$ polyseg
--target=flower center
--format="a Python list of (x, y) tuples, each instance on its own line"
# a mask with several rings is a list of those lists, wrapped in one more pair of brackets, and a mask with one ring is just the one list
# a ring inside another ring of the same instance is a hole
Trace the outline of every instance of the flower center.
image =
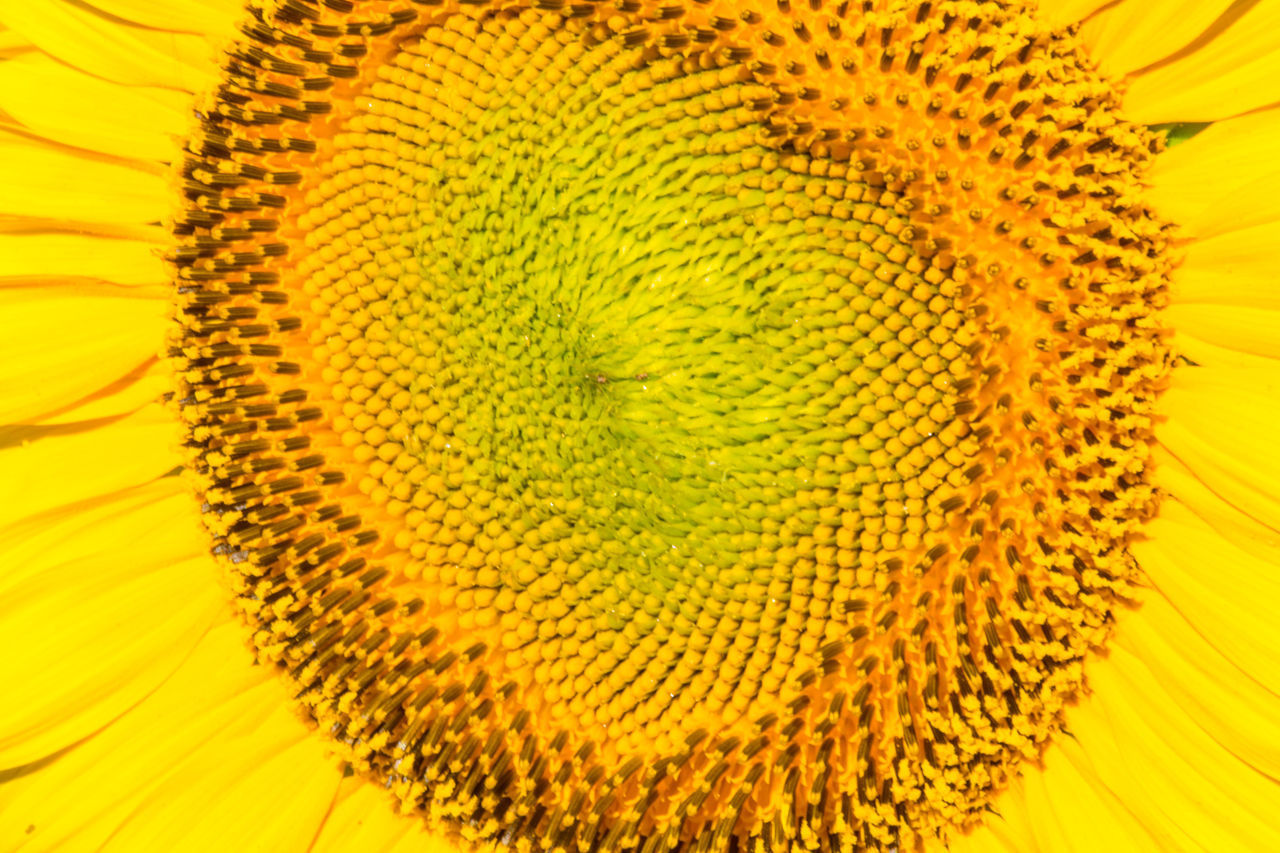
[(535, 849), (881, 847), (971, 824), (1020, 759), (1035, 756), (1082, 683), (1082, 658), (1100, 644), (1135, 572), (1124, 547), (1155, 503), (1145, 476), (1154, 397), (1168, 358), (1153, 314), (1165, 283), (1162, 228), (1134, 198), (1155, 138), (1116, 116), (1114, 96), (1065, 40), (1013, 5), (948, 3), (688, 5), (325, 3), (288, 0), (255, 8), (188, 152), (177, 267), (179, 397), (209, 522), (260, 656), (286, 670), (305, 708), (360, 773), (386, 784), (408, 808), (472, 838), (522, 839)]

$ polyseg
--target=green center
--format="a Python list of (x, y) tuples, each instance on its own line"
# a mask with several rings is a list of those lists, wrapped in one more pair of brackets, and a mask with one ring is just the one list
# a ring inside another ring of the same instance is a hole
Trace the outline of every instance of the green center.
[[(919, 299), (875, 277), (874, 269), (902, 274), (903, 244), (886, 226), (898, 225), (875, 206), (843, 200), (861, 191), (808, 173), (822, 169), (755, 144), (748, 111), (726, 107), (746, 89), (718, 70), (689, 74), (680, 84), (702, 92), (667, 110), (648, 88), (627, 94), (619, 84), (600, 93), (565, 79), (548, 94), (503, 92), (473, 121), (459, 122), (443, 151), (422, 148), (412, 232), (402, 236), (415, 258), (417, 275), (403, 277), (388, 298), (393, 315), (382, 320), (392, 340), (432, 356), (439, 369), (413, 376), (405, 419), (418, 445), (466, 460), (458, 495), (477, 527), (498, 516), (543, 531), (543, 544), (567, 562), (564, 580), (581, 584), (585, 600), (609, 586), (665, 596), (678, 587), (688, 614), (718, 607), (720, 593), (702, 600), (710, 586), (740, 587), (754, 567), (772, 571), (780, 548), (794, 548), (817, 528), (822, 511), (856, 511), (861, 488), (842, 493), (838, 502), (817, 502), (814, 493), (874, 479), (869, 455), (886, 443), (872, 428), (887, 417), (883, 384), (899, 385), (914, 361), (896, 334), (908, 323), (925, 332), (938, 321)], [(520, 590), (523, 559), (504, 567), (503, 585)], [(632, 618), (625, 598), (609, 618), (619, 628)], [(893, 310), (905, 301), (918, 308), (914, 315)], [(404, 103), (409, 93), (389, 92), (384, 99)], [(913, 291), (937, 291), (912, 276)]]
[[(317, 247), (308, 284), (333, 315), (317, 336), (344, 414), (335, 426), (367, 472), (355, 486), (402, 525), (394, 539), (405, 580), (425, 582), (444, 619), (471, 627), (500, 624), (511, 667), (543, 660), (552, 692), (591, 706), (587, 686), (607, 676), (621, 683), (648, 672), (652, 690), (687, 705), (712, 683), (743, 701), (778, 687), (793, 653), (844, 640), (844, 612), (859, 589), (880, 584), (867, 560), (914, 547), (944, 519), (929, 497), (953, 468), (941, 435), (953, 412), (942, 401), (969, 358), (956, 342), (955, 282), (917, 259), (923, 242), (881, 177), (857, 165), (792, 153), (768, 144), (756, 102), (773, 103), (742, 69), (640, 57), (607, 42), (582, 55), (547, 37), (519, 67), (489, 69), (459, 61), (444, 31), (403, 46), (347, 126), (318, 197), (332, 199), (307, 239)], [(715, 648), (756, 637), (784, 646), (774, 680), (744, 654), (725, 662)], [(602, 721), (631, 714), (645, 726), (667, 701), (636, 711), (630, 693)], [(721, 707), (732, 697), (722, 692), (706, 704)], [(537, 637), (542, 652), (521, 647)]]

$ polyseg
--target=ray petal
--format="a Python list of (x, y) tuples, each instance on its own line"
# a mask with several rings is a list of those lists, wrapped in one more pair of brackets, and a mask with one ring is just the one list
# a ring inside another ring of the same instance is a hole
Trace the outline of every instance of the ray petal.
[(171, 414), (161, 404), (154, 404), (130, 416), (75, 435), (39, 437), (5, 449), (0, 454), (0, 525), (99, 495), (118, 491), (157, 479), (182, 462), (175, 449), (179, 436)]
[(210, 40), (200, 35), (169, 32), (128, 24), (83, 4), (60, 2), (56, 0), (26, 0), (20, 3), (7, 3), (0, 13), (0, 20), (45, 52), (70, 65), (107, 80), (128, 85), (165, 87), (190, 92), (200, 91), (212, 85), (216, 53)]
[[(1124, 106), (1130, 118), (1145, 123), (1184, 121), (1217, 121), (1280, 102), (1280, 1), (1260, 0), (1252, 3), (1238, 3), (1213, 27), (1185, 48), (1137, 75), (1125, 95)], [(1149, 11), (1150, 4), (1135, 4)]]
[(167, 0), (90, 0), (90, 5), (103, 12), (131, 22), (152, 28), (199, 34), (214, 34), (226, 37), (235, 36), (234, 22), (244, 13), (244, 0), (186, 0), (180, 5)]
[(81, 222), (106, 222), (115, 225), (128, 223), (141, 224), (158, 222), (166, 213), (168, 206), (167, 182), (158, 172), (104, 159), (78, 155), (66, 149), (59, 150), (51, 146), (34, 145), (0, 135), (0, 214)]
[(1150, 65), (1184, 47), (1202, 33), (1232, 4), (1232, 0), (1189, 0), (1185, 2), (1149, 3), (1142, 0), (1129, 0), (1111, 4), (1082, 24), (1080, 34), (1104, 73), (1119, 77)]
[(168, 278), (158, 245), (146, 241), (103, 238), (70, 233), (16, 234), (0, 233), (0, 287), (73, 278), (91, 279), (125, 285), (165, 285)]
[(1057, 28), (1064, 28), (1083, 21), (1099, 9), (1107, 5), (1112, 0), (1061, 0), (1061, 2), (1041, 2), (1041, 14)]
[(1029, 819), (1038, 845), (1044, 853), (1075, 853), (1082, 850), (1158, 851), (1164, 849), (1158, 836), (1154, 835), (1129, 810), (1125, 801), (1101, 784), (1088, 750), (1084, 750), (1068, 736), (1060, 736), (1046, 753), (1041, 768), (1026, 768), (1022, 781)]
[[(270, 671), (250, 665), (238, 626), (227, 621), (208, 632), (178, 671), (136, 707), (102, 731), (29, 774), (18, 774), (11, 780), (16, 789), (0, 816), (0, 839), (25, 839), (33, 849), (202, 849), (277, 850), (297, 849), (297, 839), (313, 837), (332, 801), (341, 775), (306, 728), (287, 709), (287, 698)], [(133, 846), (146, 838), (155, 842), (151, 847)]]
[(339, 853), (352, 850), (385, 851), (423, 849), (446, 851), (455, 846), (443, 839), (434, 839), (427, 833), (418, 817), (397, 814), (395, 802), (387, 792), (358, 777), (344, 779), (337, 799), (308, 853)]
[(1280, 366), (1269, 368), (1196, 368), (1177, 371), (1173, 385), (1160, 400), (1160, 410), (1169, 416), (1157, 433), (1158, 440), (1209, 488), (1250, 517), (1280, 530), (1280, 460), (1274, 450), (1280, 440), (1280, 420), (1276, 416), (1276, 401), (1280, 396)]
[(0, 301), (6, 313), (7, 333), (0, 337), (0, 423), (22, 422), (72, 404), (130, 375), (158, 354), (168, 322), (168, 305), (161, 299), (136, 298), (100, 292), (90, 296), (57, 288), (0, 289)]
[[(0, 671), (12, 699), (0, 713), (0, 767), (16, 767), (45, 757), (96, 731), (137, 702), (177, 667), (224, 605), (215, 580), (217, 569), (204, 551), (204, 536), (198, 525), (198, 512), (182, 485), (171, 480), (96, 501), (80, 501), (81, 512), (71, 511), (60, 524), (55, 513), (38, 522), (0, 525), (7, 567), (0, 581), (0, 634), (5, 648), (24, 651), (0, 657)], [(75, 541), (58, 540), (74, 529)]]
[(1149, 538), (1131, 547), (1148, 577), (1163, 594), (1211, 644), (1243, 670), (1280, 696), (1280, 654), (1275, 645), (1274, 614), (1280, 607), (1280, 566), (1243, 551), (1175, 500), (1168, 501), (1146, 530)]
[(182, 92), (154, 87), (122, 87), (74, 70), (44, 54), (35, 53), (0, 63), (0, 108), (32, 131), (57, 142), (120, 157), (172, 161), (179, 150), (175, 140), (189, 128), (189, 96)]
[(1164, 595), (1147, 595), (1140, 615), (1127, 614), (1114, 642), (1132, 656), (1121, 661), (1130, 667), (1144, 665), (1167, 693), (1166, 701), (1186, 712), (1211, 737), (1259, 773), (1280, 780), (1280, 695), (1247, 674), (1239, 664), (1239, 659), (1220, 653)]
[[(1280, 847), (1280, 831), (1274, 823), (1275, 784), (1210, 736), (1166, 691), (1149, 668), (1124, 648), (1113, 646), (1108, 659), (1096, 661), (1089, 671), (1093, 694), (1068, 716), (1068, 727), (1096, 769), (1098, 781), (1131, 811), (1142, 825), (1162, 834), (1161, 849), (1220, 849), (1265, 850)], [(1141, 611), (1124, 615), (1128, 619), (1143, 619)]]
[(1217, 123), (1185, 142), (1161, 154), (1148, 175), (1151, 185), (1147, 199), (1160, 213), (1179, 225), (1185, 234), (1201, 239), (1280, 221), (1280, 165), (1273, 154), (1280, 143), (1280, 109), (1270, 109), (1243, 117)]

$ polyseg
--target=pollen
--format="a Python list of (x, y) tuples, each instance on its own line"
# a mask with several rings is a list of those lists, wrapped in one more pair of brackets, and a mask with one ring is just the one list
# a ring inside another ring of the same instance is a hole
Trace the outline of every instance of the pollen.
[(1004, 783), (1056, 733), (1137, 574), (1126, 547), (1156, 507), (1147, 473), (1154, 403), (1170, 362), (1158, 316), (1169, 272), (1168, 229), (1138, 201), (1143, 172), (1162, 141), (1118, 114), (1115, 93), (1064, 35), (1013, 2), (450, 2), (281, 0), (251, 4), (217, 90), (205, 97), (181, 175), (171, 348), (190, 464), (214, 543), (260, 659), (281, 669), (303, 710), (356, 773), (389, 790), (401, 811), (471, 841), (499, 841), (519, 851), (901, 850), (973, 825)]

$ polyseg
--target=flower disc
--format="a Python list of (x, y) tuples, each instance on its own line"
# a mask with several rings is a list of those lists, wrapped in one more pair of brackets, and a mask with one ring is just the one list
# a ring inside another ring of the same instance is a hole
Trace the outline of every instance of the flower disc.
[(436, 825), (534, 850), (846, 849), (902, 845), (972, 823), (1020, 759), (1037, 757), (1134, 575), (1126, 544), (1154, 508), (1146, 473), (1152, 404), (1168, 360), (1154, 312), (1165, 285), (1164, 231), (1135, 198), (1156, 139), (1117, 115), (1114, 96), (1065, 37), (1008, 3), (533, 3), (285, 1), (254, 5), (188, 150), (177, 267), (179, 398), (208, 520), (261, 657), (285, 669), (303, 706), (354, 767)]

